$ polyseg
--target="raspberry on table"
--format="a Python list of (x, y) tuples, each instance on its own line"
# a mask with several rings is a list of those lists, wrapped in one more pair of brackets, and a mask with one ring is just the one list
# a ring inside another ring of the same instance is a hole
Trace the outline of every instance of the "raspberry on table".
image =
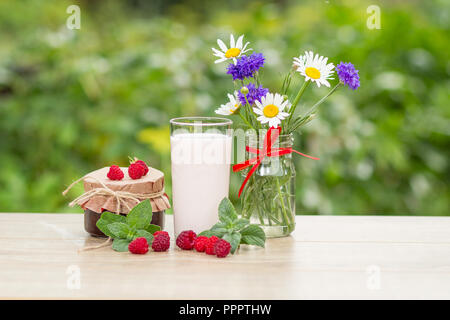
[(206, 248), (206, 244), (208, 243), (209, 239), (208, 237), (204, 236), (199, 236), (195, 239), (194, 243), (194, 247), (197, 252), (204, 252)]
[(140, 237), (138, 238), (137, 238), (130, 243), (128, 247), (129, 251), (134, 254), (144, 254), (148, 252), (148, 243), (145, 237)]
[(155, 236), (154, 235), (154, 239), (152, 243), (152, 249), (157, 252), (163, 252), (168, 250), (170, 246), (170, 238), (167, 232), (162, 231), (158, 231), (161, 232)]
[(205, 253), (209, 255), (215, 255), (215, 245), (219, 238), (215, 236), (211, 236), (208, 240), (208, 241), (205, 247)]
[(176, 240), (176, 243), (178, 247), (184, 250), (192, 250), (194, 246), (194, 242), (196, 237), (196, 233), (195, 232), (191, 230), (186, 230), (188, 231), (184, 231), (179, 234)]
[(118, 165), (114, 165), (109, 168), (109, 172), (107, 173), (107, 177), (111, 180), (122, 180), (124, 176), (124, 174)]
[(230, 243), (227, 241), (222, 239), (218, 239), (215, 243), (214, 250), (215, 248), (215, 253), (217, 257), (221, 258), (225, 257), (230, 253), (231, 247)]
[(168, 236), (169, 236), (168, 232), (160, 230), (161, 231), (157, 231), (153, 233), (153, 236), (156, 237), (157, 235), (164, 234)]
[(133, 163), (129, 165), (128, 170), (128, 175), (131, 177), (129, 178), (135, 179), (133, 180), (139, 179), (143, 176), (145, 172), (145, 168), (141, 165), (137, 163)]

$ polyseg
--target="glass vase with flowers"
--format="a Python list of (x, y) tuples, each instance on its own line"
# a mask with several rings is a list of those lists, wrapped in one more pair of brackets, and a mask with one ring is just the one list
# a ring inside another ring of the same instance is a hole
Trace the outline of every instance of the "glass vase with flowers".
[[(350, 63), (342, 62), (336, 66), (328, 61), (327, 57), (308, 51), (298, 57), (294, 57), (292, 66), (284, 78), (279, 92), (271, 92), (261, 84), (260, 69), (264, 67), (266, 59), (262, 53), (249, 53), (252, 49), (248, 48), (249, 42), (244, 43), (243, 34), (235, 41), (234, 35), (230, 35), (229, 47), (221, 39), (216, 40), (219, 48), (213, 48), (213, 55), (218, 58), (215, 63), (228, 62), (227, 73), (232, 76), (235, 88), (234, 92), (228, 94), (228, 101), (216, 110), (217, 114), (229, 116), (239, 116), (247, 130), (245, 137), (245, 160), (233, 166), (233, 171), (237, 172), (241, 171), (244, 179), (239, 192), (242, 202), (242, 216), (259, 225), (264, 229), (267, 237), (280, 237), (289, 235), (295, 228), (295, 179), (296, 175), (293, 154), (316, 160), (319, 159), (298, 151), (294, 149), (294, 133), (315, 118), (320, 105), (340, 87), (346, 86), (355, 91), (360, 85), (358, 70)], [(323, 86), (331, 88), (327, 94), (308, 109), (298, 110), (299, 103), (305, 91), (313, 83), (318, 87)], [(304, 78), (298, 90), (291, 90), (291, 84), (294, 77)], [(335, 69), (338, 76), (337, 84), (331, 86)]]

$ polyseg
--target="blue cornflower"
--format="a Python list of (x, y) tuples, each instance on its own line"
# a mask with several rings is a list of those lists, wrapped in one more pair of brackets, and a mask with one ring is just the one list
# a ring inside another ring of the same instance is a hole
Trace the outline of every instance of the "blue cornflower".
[(229, 64), (227, 70), (227, 74), (231, 74), (234, 80), (243, 80), (246, 78), (253, 77), (256, 71), (264, 65), (265, 59), (262, 53), (254, 53), (249, 56), (245, 56), (245, 55), (241, 57), (237, 60), (236, 64)]
[[(260, 102), (262, 97), (266, 95), (269, 91), (268, 89), (262, 87), (261, 84), (257, 89), (253, 83), (249, 83), (247, 86), (248, 92), (246, 95), (247, 100), (250, 105), (253, 105), (255, 101), (259, 101)], [(240, 91), (238, 95), (240, 101), (242, 105), (246, 105), (246, 100), (244, 95)]]
[(345, 85), (346, 85), (353, 90), (356, 90), (360, 85), (358, 70), (357, 71), (351, 62), (347, 63), (341, 62), (340, 64), (336, 66), (336, 70), (339, 77), (340, 82), (341, 82)]

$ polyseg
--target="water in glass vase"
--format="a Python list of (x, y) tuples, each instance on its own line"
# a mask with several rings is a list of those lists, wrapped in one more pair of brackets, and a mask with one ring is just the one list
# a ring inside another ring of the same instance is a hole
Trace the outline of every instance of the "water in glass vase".
[[(292, 159), (292, 154), (288, 154), (278, 157), (266, 157), (258, 168), (249, 180), (243, 194), (242, 201), (242, 217), (249, 219), (253, 223), (259, 224), (265, 232), (267, 237), (281, 237), (289, 235), (295, 228), (295, 169)], [(276, 148), (292, 148), (293, 142), (293, 135), (280, 135), (273, 147)], [(248, 136), (248, 145), (253, 148), (261, 149), (262, 143), (254, 136)], [(249, 153), (248, 157), (255, 157)]]

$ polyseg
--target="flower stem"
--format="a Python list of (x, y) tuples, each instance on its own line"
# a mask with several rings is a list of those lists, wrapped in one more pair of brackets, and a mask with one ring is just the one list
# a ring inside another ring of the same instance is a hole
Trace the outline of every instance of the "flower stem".
[(299, 101), (303, 94), (306, 89), (311, 81), (305, 81), (294, 100), (291, 107), (289, 111), (290, 115), (289, 118), (289, 122), (294, 113)]
[(277, 190), (279, 198), (280, 204), (281, 202), (283, 216), (285, 221), (286, 225), (290, 225), (290, 220), (286, 212), (286, 209), (284, 203), (284, 199), (281, 193), (281, 189), (278, 177), (275, 178), (277, 186)]
[(254, 78), (258, 87), (260, 84), (259, 74), (257, 70), (254, 74)]
[(255, 130), (256, 130), (248, 121), (240, 112), (240, 110), (238, 113), (242, 120), (250, 127)]
[[(250, 105), (246, 96), (245, 94), (244, 97), (244, 98), (246, 102), (246, 106), (248, 110), (246, 110), (246, 113), (249, 115), (253, 115), (251, 105)], [(255, 119), (256, 118), (252, 116), (250, 121), (251, 121), (252, 125), (256, 120), (257, 125), (259, 122)], [(252, 128), (256, 131), (255, 127), (253, 125)]]
[(330, 96), (343, 84), (340, 82), (335, 86), (322, 98), (315, 104), (311, 108), (303, 117), (303, 118), (307, 117), (313, 113), (317, 108), (320, 104), (321, 104)]
[(301, 126), (307, 123), (312, 120), (313, 116), (313, 114), (316, 110), (320, 104), (321, 104), (330, 96), (343, 84), (339, 83), (334, 87), (323, 97), (315, 104), (309, 110), (304, 116), (299, 117), (294, 121), (293, 125), (289, 127), (288, 133), (294, 132), (296, 130)]
[(292, 78), (292, 74), (293, 70), (289, 71), (287, 75), (284, 77), (281, 91), (283, 95), (286, 95), (289, 89), (291, 82)]
[[(257, 199), (257, 201), (255, 203), (257, 214), (261, 225), (265, 225), (264, 218), (264, 206), (262, 211), (261, 209), (260, 202), (258, 200), (260, 199)], [(253, 176), (253, 180), (256, 184), (257, 182), (256, 180)], [(261, 189), (261, 191), (257, 191), (261, 193), (260, 194), (264, 195), (264, 194)], [(264, 203), (264, 202), (265, 201), (261, 202)], [(257, 186), (258, 188), (258, 185)]]

